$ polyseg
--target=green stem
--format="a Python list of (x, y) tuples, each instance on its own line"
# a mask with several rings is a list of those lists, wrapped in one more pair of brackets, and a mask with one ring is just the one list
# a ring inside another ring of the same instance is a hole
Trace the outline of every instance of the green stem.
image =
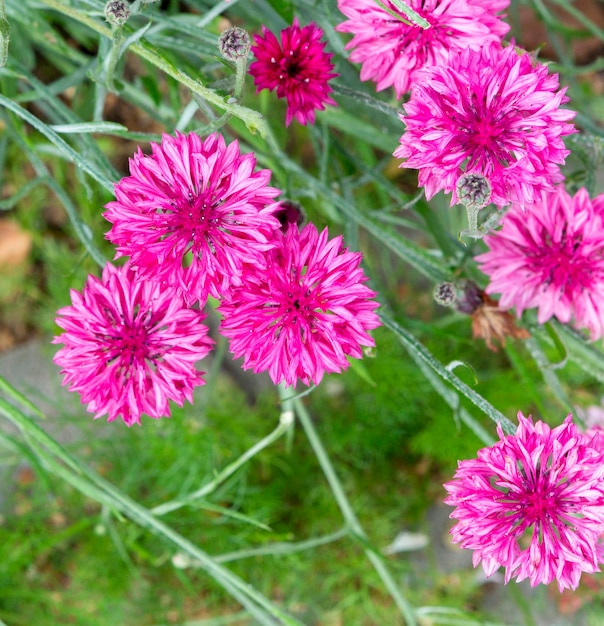
[(247, 73), (247, 56), (243, 56), (236, 59), (236, 73), (234, 91), (233, 96), (237, 102), (241, 101), (244, 93), (245, 85), (245, 81)]
[[(316, 548), (339, 540), (349, 535), (349, 527), (344, 527), (332, 533), (315, 538), (297, 542), (278, 542), (266, 545), (260, 547), (217, 555), (213, 557), (216, 562), (222, 563), (259, 556), (273, 556), (287, 554), (291, 554)], [(183, 568), (198, 568), (199, 566), (196, 561), (192, 560), (185, 555), (180, 554), (173, 557), (173, 563), (176, 567)]]
[[(167, 59), (158, 54), (154, 47), (144, 42), (139, 42), (129, 46), (129, 50), (150, 63), (180, 83), (212, 104), (240, 119), (244, 122), (251, 133), (259, 132), (264, 138), (267, 133), (268, 126), (262, 115), (256, 111), (226, 100), (215, 91), (206, 87), (199, 81), (194, 79), (176, 67)], [(83, 12), (63, 4), (58, 0), (39, 0), (42, 4), (59, 12), (83, 24), (104, 37), (112, 38), (112, 30)]]
[[(292, 401), (296, 413), (305, 431), (306, 435), (325, 476), (346, 523), (353, 535), (360, 539), (363, 545), (363, 550), (391, 595), (404, 618), (408, 626), (417, 626), (413, 610), (401, 593), (397, 584), (386, 567), (381, 556), (368, 546), (367, 536), (351, 506), (325, 449), (315, 429), (311, 419), (302, 402), (298, 398)], [(283, 388), (278, 387), (282, 398), (285, 392)]]
[(113, 90), (114, 88), (114, 78), (115, 70), (121, 54), (121, 47), (124, 39), (123, 34), (123, 26), (120, 26), (113, 31), (111, 48), (105, 71), (104, 81), (108, 89)]
[(7, 62), (10, 38), (10, 26), (7, 17), (6, 18), (5, 4), (4, 0), (0, 0), (0, 67), (4, 67)]
[(157, 516), (160, 516), (189, 504), (206, 496), (211, 493), (222, 483), (232, 475), (240, 468), (262, 450), (270, 445), (284, 434), (292, 425), (294, 418), (293, 412), (284, 408), (280, 417), (279, 425), (268, 435), (254, 445), (235, 461), (226, 467), (211, 481), (198, 490), (182, 498), (170, 501), (155, 507), (150, 512)]

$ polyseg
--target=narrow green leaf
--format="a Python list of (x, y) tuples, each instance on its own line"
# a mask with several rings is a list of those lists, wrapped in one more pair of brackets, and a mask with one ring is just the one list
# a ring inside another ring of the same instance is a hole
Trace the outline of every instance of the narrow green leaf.
[[(390, 0), (412, 23), (424, 29), (427, 29), (431, 27), (430, 23), (408, 6), (401, 0)], [(393, 11), (380, 0), (374, 0), (382, 9), (397, 19), (403, 21), (400, 15)]]
[(8, 21), (4, 15), (0, 15), (0, 67), (5, 67), (8, 57), (10, 38), (10, 25)]
[(128, 128), (119, 123), (109, 122), (81, 122), (83, 123), (59, 124), (50, 125), (49, 128), (60, 134), (90, 133), (111, 134), (127, 132)]
[(458, 367), (463, 367), (469, 370), (474, 380), (474, 385), (478, 385), (478, 379), (475, 371), (468, 363), (458, 360), (453, 360), (445, 366), (446, 371), (452, 372)]
[(59, 150), (63, 158), (73, 163), (88, 174), (106, 189), (113, 192), (113, 183), (100, 174), (98, 170), (93, 167), (68, 145), (59, 135), (56, 131), (29, 112), (1, 94), (0, 95), (0, 105), (14, 113), (41, 133), (55, 145)]
[(491, 419), (501, 426), (504, 432), (508, 434), (512, 434), (516, 432), (516, 427), (513, 423), (481, 396), (444, 367), (416, 338), (386, 315), (382, 312), (380, 316), (385, 327), (389, 328), (397, 337), (401, 343), (409, 352), (413, 352), (418, 358), (420, 358), (436, 372), (439, 376), (451, 384), (470, 401), (487, 415)]
[(564, 367), (568, 360), (568, 351), (552, 324), (549, 322), (543, 325), (546, 332), (551, 339), (559, 354), (559, 361), (556, 363), (549, 363), (548, 367), (555, 369), (559, 369)]
[(251, 525), (266, 531), (271, 532), (271, 528), (265, 524), (254, 519), (246, 515), (225, 507), (211, 503), (207, 501), (202, 501), (198, 500), (194, 503), (194, 507), (212, 512), (219, 513), (225, 517), (231, 518)]
[(371, 377), (369, 373), (361, 360), (352, 358), (348, 360), (350, 365), (350, 369), (354, 371), (357, 375), (371, 386), (376, 387), (376, 383)]
[(44, 419), (44, 413), (24, 395), (7, 381), (4, 377), (0, 376), (0, 390), (39, 418)]
[[(602, 382), (604, 382), (604, 355), (600, 349), (594, 344), (590, 344), (581, 333), (552, 319), (549, 323), (556, 329), (558, 336), (565, 346), (568, 351), (569, 358), (583, 369), (586, 373), (590, 374)], [(553, 341), (545, 329), (536, 328), (533, 332), (553, 345)]]

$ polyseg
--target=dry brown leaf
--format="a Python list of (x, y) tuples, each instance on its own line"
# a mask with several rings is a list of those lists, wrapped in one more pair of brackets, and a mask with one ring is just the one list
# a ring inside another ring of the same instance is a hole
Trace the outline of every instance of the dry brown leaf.
[(499, 341), (505, 347), (505, 337), (511, 337), (517, 339), (526, 339), (530, 337), (529, 332), (525, 329), (517, 326), (514, 318), (509, 312), (499, 309), (498, 303), (483, 292), (479, 293), (482, 301), (471, 314), (473, 338), (484, 338), (487, 346), (492, 351), (497, 352), (498, 350), (493, 340)]

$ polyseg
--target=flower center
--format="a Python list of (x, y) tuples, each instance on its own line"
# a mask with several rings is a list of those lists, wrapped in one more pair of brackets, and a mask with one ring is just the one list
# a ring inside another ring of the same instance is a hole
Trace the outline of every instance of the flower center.
[(536, 491), (523, 494), (520, 500), (520, 506), (527, 522), (531, 525), (537, 524), (538, 525), (542, 523), (552, 516), (550, 512), (557, 509), (557, 501), (553, 493), (546, 494), (542, 488)]
[(112, 332), (100, 336), (101, 349), (107, 366), (117, 360), (119, 375), (127, 378), (132, 376), (137, 367), (146, 366), (147, 363), (156, 364), (162, 353), (151, 349), (151, 333), (149, 329), (151, 320), (151, 313), (147, 312), (141, 316), (138, 315), (139, 311), (135, 308), (132, 321), (128, 322), (123, 319), (117, 321), (112, 311), (106, 311), (107, 318), (113, 320), (112, 327)]
[(210, 193), (203, 193), (196, 195), (190, 192), (188, 196), (171, 203), (170, 209), (163, 212), (164, 239), (173, 238), (179, 242), (189, 242), (184, 252), (190, 251), (198, 255), (204, 250), (214, 251), (211, 239), (211, 232), (220, 227), (222, 221), (216, 209), (217, 205)]
[(304, 290), (303, 285), (293, 286), (283, 299), (280, 312), (282, 316), (283, 323), (287, 325), (302, 322), (312, 326), (315, 315), (315, 311), (318, 305), (317, 301), (310, 289)]
[(280, 296), (276, 302), (267, 306), (274, 321), (276, 336), (277, 338), (283, 329), (298, 329), (303, 342), (308, 333), (314, 332), (317, 320), (317, 313), (328, 310), (322, 299), (318, 288), (305, 286), (303, 280), (297, 278), (297, 272), (293, 271), (293, 275), (288, 283), (282, 287)]
[(531, 255), (535, 271), (540, 272), (542, 281), (545, 287), (553, 283), (564, 294), (566, 290), (570, 294), (582, 291), (590, 286), (593, 281), (594, 264), (590, 258), (585, 256), (581, 253), (582, 241), (580, 236), (567, 234), (565, 229), (558, 243), (553, 241), (549, 233), (543, 233), (542, 240), (545, 244), (540, 251)]
[[(305, 76), (306, 72), (306, 56), (311, 44), (307, 42), (295, 50), (289, 50), (289, 56), (283, 56), (279, 61), (279, 72), (278, 77), (281, 82), (291, 80), (298, 82), (309, 82), (308, 76)], [(275, 63), (275, 58), (270, 60)]]
[(501, 503), (505, 503), (513, 513), (510, 518), (510, 522), (513, 526), (517, 537), (530, 538), (525, 533), (536, 532), (540, 533), (550, 525), (565, 506), (559, 496), (559, 491), (552, 482), (547, 460), (545, 463), (537, 467), (534, 473), (527, 474), (521, 462), (519, 466), (519, 473), (520, 483), (517, 488), (507, 490), (502, 496), (497, 498)]

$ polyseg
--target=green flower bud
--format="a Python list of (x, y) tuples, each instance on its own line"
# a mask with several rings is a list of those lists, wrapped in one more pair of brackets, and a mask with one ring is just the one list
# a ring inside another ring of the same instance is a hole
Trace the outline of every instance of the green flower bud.
[(121, 26), (126, 22), (130, 14), (130, 8), (129, 3), (124, 0), (109, 0), (106, 4), (104, 9), (106, 20), (113, 25)]
[(457, 298), (457, 292), (453, 283), (449, 282), (444, 282), (435, 286), (433, 293), (434, 300), (441, 306), (450, 306), (456, 302)]
[(457, 195), (459, 203), (470, 209), (479, 209), (489, 204), (491, 197), (491, 186), (489, 180), (479, 173), (469, 173), (461, 176), (458, 180), (456, 186)]
[(218, 41), (218, 47), (223, 57), (231, 61), (236, 61), (241, 58), (246, 58), (250, 50), (251, 42), (249, 35), (245, 30), (239, 27), (230, 27), (222, 33)]

